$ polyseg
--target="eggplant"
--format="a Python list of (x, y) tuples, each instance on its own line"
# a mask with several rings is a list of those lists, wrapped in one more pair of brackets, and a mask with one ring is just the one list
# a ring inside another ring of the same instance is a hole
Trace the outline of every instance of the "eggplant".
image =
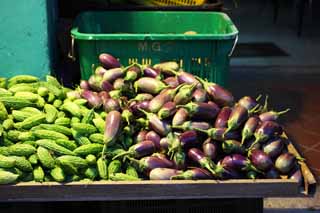
[(97, 109), (102, 105), (102, 101), (98, 94), (94, 92), (88, 90), (84, 90), (83, 92), (82, 90), (81, 97), (87, 100), (88, 102), (88, 106), (92, 108), (97, 108)]
[(240, 154), (244, 154), (245, 150), (244, 147), (242, 147), (240, 142), (236, 140), (226, 140), (222, 142), (222, 149), (224, 153), (228, 154), (235, 153)]
[(267, 154), (260, 150), (252, 150), (249, 155), (251, 162), (256, 168), (262, 171), (268, 171), (273, 165), (273, 163), (271, 159)]
[(160, 143), (161, 138), (160, 137), (155, 131), (151, 131), (147, 132), (145, 136), (145, 140), (149, 140), (153, 142), (155, 145), (157, 150), (159, 150), (161, 148)]
[(193, 161), (199, 164), (201, 167), (206, 169), (216, 176), (220, 176), (222, 173), (223, 172), (223, 168), (216, 165), (215, 165), (213, 161), (212, 161), (207, 157), (206, 157), (202, 151), (196, 148), (192, 148), (188, 150), (188, 157)]
[(117, 59), (113, 56), (109, 54), (105, 53), (103, 53), (99, 55), (99, 60), (103, 67), (107, 69), (116, 68), (120, 67), (121, 65)]
[(190, 131), (186, 131), (181, 134), (180, 133), (179, 139), (182, 146), (183, 147), (189, 148), (194, 146), (198, 144), (199, 144), (198, 136), (196, 131), (192, 130), (188, 130)]
[(146, 116), (149, 123), (149, 128), (153, 130), (161, 136), (166, 136), (170, 131), (171, 133), (171, 127), (167, 122), (163, 121), (162, 121), (158, 118), (156, 114), (151, 113), (147, 112), (144, 110), (140, 109)]
[(107, 72), (105, 72), (102, 79), (103, 81), (107, 81), (112, 84), (115, 80), (119, 78), (123, 78), (125, 74), (126, 73), (122, 70), (124, 69), (118, 68), (115, 68), (107, 70)]
[(207, 139), (203, 142), (202, 147), (203, 153), (204, 153), (206, 157), (210, 158), (212, 160), (216, 160), (218, 153), (218, 148), (217, 143), (210, 138)]
[(192, 97), (192, 101), (197, 102), (207, 102), (207, 94), (205, 90), (201, 88), (197, 89), (193, 92)]
[(171, 144), (170, 140), (166, 137), (162, 137), (164, 138), (161, 138), (160, 142), (161, 150), (168, 151), (169, 150), (170, 142)]
[(228, 120), (228, 127), (226, 131), (226, 133), (232, 130), (236, 130), (237, 129), (243, 124), (247, 121), (248, 117), (248, 113), (247, 109), (243, 107), (240, 105), (236, 105), (233, 109)]
[(300, 168), (297, 168), (296, 170), (292, 172), (289, 176), (289, 179), (294, 180), (296, 180), (300, 186), (303, 182), (303, 176), (301, 171)]
[(169, 86), (165, 85), (162, 81), (152, 78), (148, 77), (143, 77), (134, 82), (134, 87), (136, 92), (139, 92), (137, 91), (148, 93), (154, 95), (159, 93), (164, 89), (168, 87)]
[(168, 160), (152, 156), (149, 156), (142, 158), (139, 160), (129, 157), (126, 159), (129, 159), (131, 163), (138, 171), (143, 172), (148, 175), (150, 172), (152, 170), (156, 168), (173, 168), (174, 166), (173, 162)]
[(220, 106), (232, 106), (234, 102), (234, 98), (232, 94), (230, 92), (219, 85), (214, 83), (210, 83), (198, 77), (195, 78), (201, 83), (203, 87), (206, 91), (208, 95), (209, 96), (213, 99), (212, 100)]
[(272, 158), (275, 158), (279, 156), (282, 152), (284, 148), (284, 143), (281, 138), (272, 138), (264, 144), (262, 150), (268, 155)]
[(133, 64), (127, 68), (127, 70), (126, 74), (124, 78), (125, 81), (129, 81), (130, 82), (134, 81), (141, 76), (141, 68), (140, 66), (136, 64)]
[(89, 85), (92, 90), (97, 92), (102, 91), (101, 85), (102, 81), (102, 77), (98, 75), (91, 75), (89, 79), (88, 80)]
[(229, 140), (238, 140), (240, 139), (240, 135), (239, 132), (234, 131), (232, 132), (227, 132), (226, 134), (226, 128), (211, 128), (207, 130), (205, 130), (198, 128), (194, 128), (194, 130), (202, 132), (206, 134), (207, 134), (207, 136), (214, 140), (220, 141)]
[(181, 85), (173, 89), (167, 89), (162, 92), (158, 95), (153, 98), (150, 102), (149, 110), (154, 113), (158, 112), (165, 103), (170, 102), (172, 101), (176, 94), (183, 85)]
[(242, 179), (243, 177), (243, 175), (238, 171), (233, 169), (227, 168), (223, 168), (223, 173), (222, 171), (221, 178), (224, 179)]
[(182, 173), (183, 174), (178, 174), (174, 176), (171, 176), (171, 179), (174, 180), (193, 180), (208, 179), (212, 179), (213, 177), (208, 171), (202, 168), (193, 168), (188, 170), (187, 170)]
[(135, 115), (133, 116), (139, 117), (143, 115), (145, 115), (139, 110), (143, 110), (148, 111), (149, 109), (149, 101), (144, 101), (140, 102), (131, 102), (129, 106), (130, 111)]
[(175, 88), (175, 87), (179, 86), (179, 82), (177, 78), (175, 77), (169, 77), (165, 79), (162, 81), (171, 87), (171, 88)]
[(84, 90), (90, 90), (90, 87), (88, 81), (84, 80), (81, 80), (80, 83), (80, 88)]
[(101, 99), (102, 103), (104, 103), (110, 98), (109, 93), (105, 91), (102, 91), (98, 93), (98, 95)]
[(179, 83), (182, 84), (184, 83), (189, 84), (197, 84), (198, 86), (199, 82), (195, 77), (193, 74), (183, 71), (180, 71), (176, 73), (176, 77), (177, 77)]
[(188, 116), (188, 111), (186, 110), (187, 109), (182, 108), (178, 109), (174, 116), (172, 120), (172, 126), (177, 126), (181, 125), (187, 120)]
[(106, 112), (116, 111), (120, 111), (120, 105), (119, 101), (111, 98), (108, 99), (103, 103), (104, 109)]
[(103, 77), (104, 73), (108, 71), (107, 70), (101, 66), (98, 66), (95, 70), (95, 75), (97, 75)]
[(192, 99), (192, 95), (194, 90), (195, 89), (197, 84), (192, 84), (190, 85), (183, 85), (180, 89), (175, 96), (173, 100), (177, 105), (182, 105), (186, 104)]
[(122, 78), (120, 78), (116, 79), (113, 83), (113, 87), (115, 91), (116, 90), (124, 91), (129, 89), (129, 84), (128, 82), (124, 82), (126, 81)]
[(152, 169), (149, 175), (149, 179), (152, 180), (170, 180), (172, 176), (180, 175), (183, 172), (181, 171), (176, 169), (166, 168), (154, 168), (156, 169)]
[(156, 69), (154, 69), (151, 67), (147, 67), (143, 69), (143, 76), (146, 77), (161, 79), (160, 71)]
[(252, 116), (254, 117), (251, 117), (246, 121), (242, 130), (242, 134), (241, 145), (245, 142), (244, 141), (253, 136), (258, 126), (260, 121), (258, 117)]
[(279, 173), (275, 168), (273, 168), (269, 169), (265, 174), (265, 177), (268, 179), (278, 179), (280, 178), (280, 174)]
[(148, 132), (146, 130), (142, 130), (140, 131), (139, 131), (135, 138), (135, 142), (138, 143), (142, 142), (142, 141), (146, 140), (146, 136)]
[(287, 152), (282, 154), (276, 159), (275, 163), (275, 167), (280, 173), (285, 174), (286, 174), (295, 166), (296, 162), (296, 157), (292, 154)]
[(161, 120), (164, 119), (165, 119), (172, 116), (176, 113), (177, 110), (176, 105), (174, 102), (167, 102), (167, 104), (166, 102), (158, 112), (158, 116)]
[(215, 122), (214, 127), (217, 128), (227, 128), (227, 124), (231, 113), (232, 111), (232, 109), (228, 106), (226, 106), (222, 108), (218, 114), (216, 119)]
[(261, 173), (246, 157), (240, 154), (233, 154), (225, 156), (222, 160), (220, 164), (224, 167), (222, 168), (226, 168), (239, 171), (254, 171), (260, 173)]
[(204, 103), (196, 103), (190, 102), (190, 103), (183, 105), (177, 107), (182, 107), (186, 109), (188, 112), (190, 117), (202, 120), (214, 120), (219, 112), (220, 110), (218, 106), (214, 104)]
[(108, 113), (105, 120), (105, 125), (104, 138), (104, 142), (107, 146), (110, 142), (111, 144), (116, 138), (116, 137), (120, 131), (121, 123), (121, 116), (120, 112), (116, 111), (112, 111)]
[(238, 104), (245, 108), (246, 108), (249, 113), (250, 114), (256, 112), (257, 108), (260, 106), (257, 101), (262, 96), (258, 96), (258, 97), (259, 98), (255, 99), (249, 96), (245, 96), (241, 98), (238, 102)]
[(209, 127), (211, 127), (209, 123), (205, 122), (188, 121), (187, 121), (182, 124), (183, 125), (177, 126), (172, 126), (173, 128), (178, 129), (185, 131), (190, 130), (207, 130), (211, 128)]
[(104, 79), (101, 83), (101, 89), (104, 91), (110, 92), (111, 91), (114, 89), (112, 84), (105, 80)]
[(262, 122), (267, 121), (276, 121), (280, 115), (287, 113), (289, 111), (290, 111), (289, 107), (288, 109), (278, 112), (274, 111), (270, 111), (262, 113), (259, 116), (259, 118)]
[(126, 152), (119, 154), (114, 157), (113, 156), (113, 160), (123, 156), (127, 156), (135, 158), (141, 158), (150, 155), (156, 151), (156, 147), (153, 141), (147, 140), (145, 140), (130, 147)]

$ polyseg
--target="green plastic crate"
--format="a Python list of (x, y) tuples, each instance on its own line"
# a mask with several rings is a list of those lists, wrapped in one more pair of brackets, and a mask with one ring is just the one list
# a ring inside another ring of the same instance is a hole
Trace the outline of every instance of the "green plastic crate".
[[(225, 85), (228, 74), (230, 56), (237, 40), (238, 30), (226, 14), (217, 12), (157, 11), (105, 11), (101, 12), (86, 12), (81, 14), (76, 18), (71, 34), (78, 52), (82, 79), (88, 79), (92, 72), (93, 65), (99, 64), (98, 58), (99, 54), (104, 52), (112, 54), (120, 60), (121, 64), (126, 65), (136, 62), (143, 64), (154, 64), (165, 61), (174, 60), (178, 62), (187, 71), (214, 82)], [(193, 31), (197, 33), (192, 35), (185, 35), (189, 31)]]

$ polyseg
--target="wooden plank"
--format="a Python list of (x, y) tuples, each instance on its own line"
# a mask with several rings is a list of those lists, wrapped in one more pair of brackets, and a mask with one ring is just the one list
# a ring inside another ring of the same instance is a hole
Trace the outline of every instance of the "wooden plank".
[(235, 198), (252, 198), (275, 197), (294, 197), (299, 196), (298, 183), (292, 180), (282, 180), (260, 179), (258, 180), (228, 180), (224, 181), (210, 180), (187, 181), (183, 180), (171, 181), (144, 181), (130, 182), (124, 181), (120, 182), (110, 181), (82, 182), (78, 182), (63, 184), (53, 182), (49, 183), (21, 183), (14, 185), (4, 185), (0, 186), (0, 202), (27, 201), (34, 201), (38, 202), (45, 201), (103, 201), (126, 200), (152, 200), (175, 199), (190, 199)]

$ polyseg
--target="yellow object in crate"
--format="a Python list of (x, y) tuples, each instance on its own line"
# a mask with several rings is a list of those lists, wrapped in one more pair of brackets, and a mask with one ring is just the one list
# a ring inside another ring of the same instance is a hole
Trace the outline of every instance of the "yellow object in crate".
[(207, 2), (205, 1), (207, 0), (152, 0), (146, 1), (138, 0), (134, 0), (134, 2), (145, 5), (149, 5), (154, 6), (154, 5), (161, 6), (193, 6), (202, 5)]

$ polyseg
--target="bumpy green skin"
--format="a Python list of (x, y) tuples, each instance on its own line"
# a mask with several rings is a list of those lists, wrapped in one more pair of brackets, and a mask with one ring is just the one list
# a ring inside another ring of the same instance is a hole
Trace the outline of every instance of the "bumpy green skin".
[(61, 133), (49, 130), (40, 130), (42, 129), (33, 131), (33, 134), (37, 137), (35, 138), (43, 139), (47, 139), (54, 140), (63, 139), (68, 140), (68, 137), (65, 135)]
[(54, 123), (58, 125), (67, 126), (65, 127), (70, 127), (70, 122), (71, 122), (70, 118), (62, 117), (60, 117), (56, 119)]
[(98, 130), (100, 133), (104, 133), (105, 125), (105, 121), (101, 118), (95, 118), (92, 120), (95, 126)]
[(11, 156), (15, 161), (15, 167), (16, 167), (22, 171), (27, 172), (32, 172), (33, 170), (31, 163), (24, 157), (16, 156)]
[(6, 140), (7, 139), (11, 141), (18, 142), (19, 140), (18, 138), (21, 133), (20, 131), (16, 130), (11, 130), (7, 132)]
[(104, 144), (103, 138), (104, 140), (104, 135), (100, 133), (93, 133), (95, 134), (91, 134), (89, 137), (89, 140), (94, 143)]
[[(8, 138), (4, 138), (2, 142), (1, 143), (2, 145), (8, 147), (12, 145), (14, 145), (14, 143), (10, 140)], [(5, 132), (4, 133), (5, 135)]]
[(37, 114), (35, 115), (34, 115), (28, 118), (21, 122), (17, 123), (14, 124), (14, 127), (18, 129), (23, 129), (27, 130), (32, 128), (33, 127), (45, 122), (45, 115), (41, 114)]
[(35, 93), (37, 90), (37, 88), (33, 86), (33, 84), (22, 83), (20, 84), (12, 85), (8, 90), (13, 93), (20, 92), (30, 92)]
[(57, 108), (61, 108), (60, 107), (63, 103), (60, 99), (56, 99), (53, 103), (53, 106)]
[(25, 107), (21, 109), (20, 110), (20, 111), (25, 112), (33, 113), (34, 114), (41, 114), (42, 113), (39, 109), (32, 107)]
[(89, 135), (94, 133), (98, 130), (92, 125), (83, 123), (73, 123), (72, 126), (73, 129), (79, 133), (85, 135)]
[(90, 154), (86, 156), (86, 160), (88, 164), (88, 165), (92, 166), (96, 165), (97, 161), (96, 156), (92, 154)]
[(55, 181), (60, 182), (64, 182), (66, 178), (66, 176), (62, 168), (60, 167), (56, 167), (50, 171), (50, 174)]
[(60, 125), (54, 124), (40, 124), (40, 127), (47, 130), (58, 132), (63, 134), (67, 136), (72, 136), (72, 132), (70, 128)]
[(64, 91), (54, 85), (51, 84), (47, 82), (40, 82), (40, 86), (45, 87), (49, 90), (49, 94), (51, 93), (58, 98), (62, 100), (66, 97), (65, 96)]
[(44, 172), (41, 166), (36, 166), (33, 170), (33, 176), (35, 181), (38, 182), (43, 182), (44, 180), (45, 173)]
[(46, 115), (46, 119), (47, 123), (53, 123), (55, 121), (58, 116), (58, 110), (52, 105), (50, 104), (46, 104), (45, 103), (44, 108)]
[(20, 110), (13, 110), (12, 113), (12, 115), (15, 121), (17, 121), (21, 122), (30, 117), (34, 115), (34, 113), (30, 112), (28, 112)]
[[(57, 116), (59, 117), (57, 118), (65, 118), (66, 116), (65, 112), (61, 111), (59, 111)], [(69, 119), (70, 119), (70, 118), (69, 117)]]
[(79, 146), (84, 145), (91, 144), (91, 142), (87, 137), (83, 136), (79, 133), (78, 132), (73, 130), (72, 132), (73, 136), (73, 137)]
[(93, 167), (88, 167), (85, 171), (84, 173), (86, 177), (92, 180), (96, 179), (98, 176), (99, 175), (97, 169)]
[(109, 176), (116, 173), (121, 173), (121, 168), (122, 164), (121, 161), (117, 160), (113, 160), (113, 162), (112, 160), (108, 166), (108, 174)]
[(59, 139), (55, 141), (58, 145), (62, 146), (72, 151), (77, 148), (77, 144), (74, 142), (76, 141), (70, 140)]
[(81, 99), (77, 99), (72, 102), (76, 103), (78, 105), (82, 106), (86, 104), (88, 101), (85, 99), (79, 98)]
[(33, 165), (37, 165), (38, 163), (38, 158), (37, 154), (33, 154), (29, 156), (28, 161)]
[(15, 97), (19, 98), (23, 98), (32, 102), (34, 102), (38, 101), (39, 97), (42, 97), (37, 94), (30, 92), (22, 91), (18, 91), (20, 92), (16, 92), (14, 96)]
[(13, 119), (7, 118), (9, 119), (4, 120), (2, 124), (2, 125), (5, 130), (9, 130), (13, 128), (14, 127), (14, 123)]
[(81, 123), (87, 124), (91, 124), (94, 117), (94, 109), (89, 110), (85, 115), (84, 115), (82, 120)]
[(0, 168), (11, 168), (15, 166), (15, 159), (10, 157), (5, 156), (1, 154), (0, 155)]
[(74, 155), (74, 153), (68, 149), (64, 148), (64, 147), (59, 145), (55, 143), (55, 141), (47, 139), (40, 139), (42, 140), (37, 140), (36, 143), (39, 146), (41, 146), (58, 154), (65, 155)]
[(11, 155), (22, 156), (26, 156), (26, 157), (31, 155), (35, 153), (36, 152), (36, 148), (31, 145), (27, 144), (15, 144), (11, 146), (10, 146), (8, 150), (9, 154)]
[(70, 124), (71, 126), (76, 123), (80, 123), (81, 122), (80, 118), (76, 117), (72, 117), (71, 120)]
[(53, 103), (56, 98), (56, 96), (51, 92), (49, 92), (47, 98), (47, 103)]
[(72, 165), (78, 169), (80, 169), (87, 168), (88, 166), (88, 165), (85, 159), (81, 158), (82, 157), (68, 155), (65, 155), (61, 156), (55, 159), (60, 163), (63, 164), (63, 162), (68, 162)]
[(8, 113), (5, 106), (1, 101), (0, 104), (0, 121), (2, 121), (6, 119), (7, 119), (8, 115)]
[(0, 155), (8, 156), (9, 155), (8, 148), (9, 147), (4, 147), (0, 146)]
[(6, 171), (0, 171), (0, 184), (8, 184), (13, 183), (18, 179), (19, 175)]
[(35, 141), (24, 141), (21, 143), (26, 144), (36, 147), (36, 145)]
[(101, 157), (97, 160), (97, 167), (100, 178), (106, 180), (108, 179), (108, 164), (107, 160)]
[(12, 76), (9, 80), (8, 78), (8, 84), (15, 85), (15, 84), (26, 83), (32, 83), (37, 82), (40, 80), (36, 77), (31, 75), (17, 75), (13, 77)]
[(14, 94), (10, 91), (6, 89), (2, 88), (0, 88), (0, 97), (8, 97), (13, 95)]
[(37, 94), (41, 96), (42, 97), (44, 97), (48, 95), (49, 91), (46, 87), (44, 87), (40, 86), (37, 91)]
[(113, 181), (139, 181), (140, 179), (136, 177), (128, 175), (129, 174), (120, 173), (117, 173), (109, 175), (109, 179)]
[(129, 165), (128, 165), (126, 170), (126, 174), (129, 175), (133, 177), (139, 178), (138, 172), (137, 171), (133, 166)]
[(0, 97), (0, 102), (2, 102), (7, 108), (16, 109), (20, 109), (24, 107), (36, 107), (37, 105), (38, 104), (29, 101), (23, 98), (11, 97)]
[(79, 147), (72, 151), (77, 155), (82, 156), (86, 156), (90, 154), (96, 155), (97, 154), (101, 152), (103, 148), (104, 145), (100, 144), (85, 144), (87, 145), (83, 145)]
[(35, 135), (34, 137), (33, 132), (29, 131), (27, 132), (20, 132), (22, 133), (18, 136), (18, 140), (21, 141), (30, 141), (35, 140)]
[(81, 118), (82, 114), (81, 116), (81, 111), (79, 106), (76, 103), (72, 102), (67, 102), (65, 103), (61, 106), (62, 110), (69, 112), (70, 114), (76, 117)]
[(49, 151), (49, 150), (43, 147), (39, 146), (37, 150), (37, 156), (42, 165), (46, 168), (51, 169), (55, 167), (55, 161), (53, 157)]

